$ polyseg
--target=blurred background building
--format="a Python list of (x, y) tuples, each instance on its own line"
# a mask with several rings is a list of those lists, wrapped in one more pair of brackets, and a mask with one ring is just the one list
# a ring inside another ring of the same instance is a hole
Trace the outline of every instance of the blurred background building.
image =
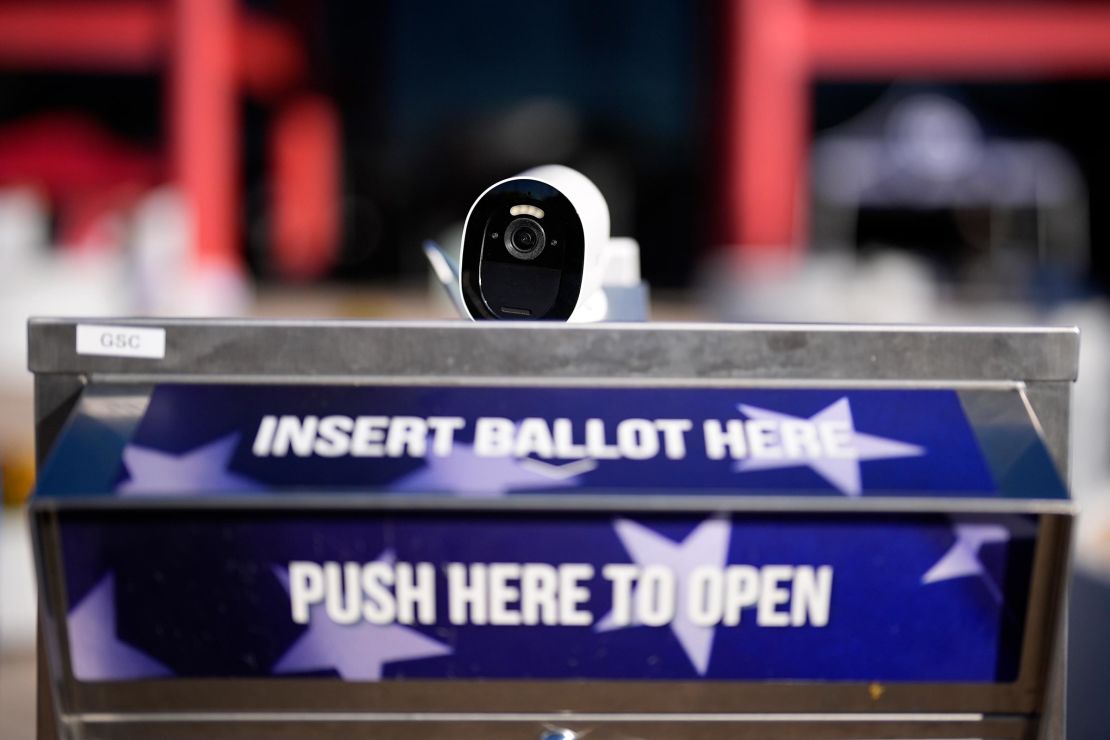
[(25, 321), (28, 315), (145, 314), (385, 317), (450, 317), (450, 308), (432, 292), (419, 244), (431, 236), (450, 246), (473, 199), (489, 184), (534, 165), (557, 161), (580, 169), (596, 181), (609, 200), (615, 234), (637, 237), (659, 317), (728, 320), (1080, 323), (1084, 358), (1075, 411), (1073, 483), (1084, 512), (1078, 550), (1071, 715), (1073, 738), (1103, 738), (1108, 709), (1093, 698), (1105, 693), (1110, 638), (1097, 627), (1110, 613), (1110, 403), (1110, 309), (1110, 105), (1110, 3), (1096, 0), (713, 0), (607, 0), (447, 2), (329, 0), (0, 0), (0, 447), (5, 507), (0, 538), (1, 737), (30, 737), (30, 653), (34, 608), (21, 507), (33, 483), (31, 377), (25, 370)]

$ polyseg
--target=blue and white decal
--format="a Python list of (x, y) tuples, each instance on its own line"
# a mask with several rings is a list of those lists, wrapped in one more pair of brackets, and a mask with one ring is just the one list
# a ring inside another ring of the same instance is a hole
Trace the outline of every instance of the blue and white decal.
[(1033, 518), (999, 515), (988, 517), (762, 514), (387, 514), (364, 510), (324, 513), (239, 511), (131, 512), (125, 517), (94, 510), (60, 513), (72, 672), (81, 681), (169, 677), (321, 676), (353, 681), (416, 679), (535, 679), (1006, 682), (1017, 676), (1037, 525)]
[[(105, 462), (104, 441), (77, 423), (54, 457), (66, 459), (48, 467), (39, 490), (45, 495), (190, 496), (355, 490), (402, 494), (444, 494), (467, 497), (493, 497), (512, 494), (602, 491), (635, 494), (732, 490), (753, 494), (841, 496), (895, 495), (1004, 496), (955, 392), (946, 390), (441, 387), (358, 387), (175, 385), (155, 386), (143, 415), (133, 427), (113, 437), (115, 464)], [(1053, 483), (1053, 468), (1035, 432), (1024, 442), (1046, 473), (1038, 483)], [(1051, 498), (1059, 494), (1058, 478), (1054, 490), (1033, 493)], [(91, 464), (85, 451), (96, 448), (98, 464)]]

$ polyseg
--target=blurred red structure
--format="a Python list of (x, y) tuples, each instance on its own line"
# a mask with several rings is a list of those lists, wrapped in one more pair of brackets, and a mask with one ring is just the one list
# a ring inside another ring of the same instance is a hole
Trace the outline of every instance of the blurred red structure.
[(272, 215), (271, 222), (273, 258), (286, 275), (303, 279), (321, 278), (335, 262), (340, 228), (337, 215), (341, 207), (342, 195), (339, 174), (340, 131), (330, 103), (326, 99), (306, 95), (283, 109), (272, 127), (269, 144), (273, 173), (271, 192)]
[(38, 117), (0, 128), (0, 184), (15, 183), (31, 185), (54, 201), (67, 204), (58, 217), (59, 240), (62, 244), (80, 247), (97, 242), (96, 231), (102, 215), (127, 205), (147, 189), (154, 187), (165, 178), (163, 162), (154, 154), (126, 144), (79, 115), (58, 114)]
[(808, 146), (810, 85), (818, 78), (879, 79), (903, 76), (923, 76), (955, 79), (1107, 76), (1110, 72), (1110, 7), (1081, 2), (986, 2), (953, 3), (897, 2), (820, 2), (816, 0), (734, 0), (728, 7), (725, 71), (726, 86), (722, 239), (743, 255), (800, 255), (805, 241), (806, 159)]
[[(171, 134), (167, 155), (168, 169), (190, 205), (195, 231), (195, 253), (198, 266), (242, 271), (243, 262), (238, 243), (239, 184), (239, 93), (245, 93), (280, 107), (297, 104), (297, 89), (304, 81), (307, 62), (297, 35), (278, 21), (240, 13), (235, 0), (168, 0), (161, 2), (122, 0), (92, 3), (68, 1), (44, 3), (0, 3), (0, 67), (75, 71), (167, 73), (166, 106)], [(329, 212), (317, 216), (308, 235), (301, 225), (294, 238), (279, 232), (292, 219), (286, 214), (276, 214), (277, 241), (310, 250), (328, 250), (337, 231), (336, 201)], [(334, 153), (312, 170), (276, 166), (274, 174), (318, 178), (295, 187), (332, 194), (339, 161)], [(339, 143), (330, 126), (303, 126), (292, 132), (302, 140), (286, 144), (316, 151)], [(296, 277), (299, 265), (312, 263), (312, 259), (286, 251), (277, 265)], [(271, 190), (283, 192), (291, 186), (277, 183)], [(275, 207), (289, 207), (288, 198), (275, 202)], [(330, 107), (320, 115), (336, 119)], [(49, 166), (50, 154), (44, 154), (41, 166)], [(25, 163), (33, 171), (37, 163)]]

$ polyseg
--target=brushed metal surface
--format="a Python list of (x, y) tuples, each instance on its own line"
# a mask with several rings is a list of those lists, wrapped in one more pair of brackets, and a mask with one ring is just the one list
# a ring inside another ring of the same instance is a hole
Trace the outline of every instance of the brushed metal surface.
[(605, 324), (581, 325), (499, 322), (254, 321), (207, 319), (107, 319), (84, 322), (166, 328), (166, 356), (163, 360), (77, 355), (75, 319), (35, 319), (29, 321), (29, 368), (37, 373), (247, 374), (313, 376), (547, 377), (841, 379), (1074, 381), (1078, 365), (1078, 330), (1074, 328), (1003, 328), (899, 326), (669, 324)]

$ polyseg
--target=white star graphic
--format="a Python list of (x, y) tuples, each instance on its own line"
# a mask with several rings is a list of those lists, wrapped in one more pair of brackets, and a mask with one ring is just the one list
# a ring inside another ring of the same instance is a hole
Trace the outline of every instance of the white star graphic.
[[(670, 627), (699, 675), (704, 675), (708, 668), (716, 628), (699, 626), (692, 623), (685, 608), (687, 585), (691, 572), (699, 566), (710, 565), (722, 568), (726, 566), (731, 527), (729, 521), (722, 517), (713, 517), (702, 523), (679, 544), (646, 527), (626, 519), (618, 519), (613, 523), (617, 534), (632, 560), (639, 566), (660, 565), (671, 570), (676, 575), (678, 608)], [(616, 625), (611, 611), (594, 626), (597, 631), (604, 632), (637, 625)]]
[(390, 490), (434, 493), (449, 492), (467, 498), (493, 498), (502, 496), (512, 490), (544, 489), (575, 486), (578, 476), (597, 466), (593, 460), (580, 460), (564, 465), (554, 465), (530, 458), (518, 459), (507, 457), (482, 457), (475, 454), (472, 444), (455, 444), (451, 455), (443, 457), (428, 455), (426, 466), (388, 485)]
[(738, 409), (750, 420), (782, 422), (787, 421), (807, 421), (812, 423), (837, 422), (846, 425), (850, 442), (848, 449), (851, 454), (841, 457), (749, 457), (737, 463), (736, 467), (739, 472), (795, 467), (808, 467), (825, 479), (839, 491), (849, 496), (859, 496), (862, 492), (860, 461), (921, 456), (927, 451), (920, 446), (856, 431), (848, 398), (843, 397), (807, 419), (740, 403)]
[(129, 680), (170, 676), (172, 672), (163, 664), (134, 647), (120, 640), (116, 634), (115, 574), (109, 573), (68, 613), (67, 620), (72, 670), (77, 680), (88, 681)]
[(249, 478), (229, 472), (228, 465), (236, 449), (239, 438), (238, 434), (231, 434), (185, 453), (175, 454), (133, 445), (125, 446), (122, 457), (130, 478), (120, 483), (117, 489), (121, 494), (130, 496), (202, 495), (232, 491), (239, 492), (260, 490), (262, 486)]
[(954, 528), (956, 540), (944, 556), (922, 576), (921, 584), (929, 584), (969, 576), (980, 576), (997, 602), (1002, 603), (1002, 595), (999, 587), (987, 572), (979, 558), (980, 550), (986, 544), (1008, 542), (1011, 534), (1004, 526), (992, 524), (957, 524)]
[[(279, 674), (334, 669), (344, 680), (377, 681), (381, 679), (383, 667), (388, 663), (449, 655), (453, 652), (450, 647), (428, 637), (416, 630), (400, 625), (376, 625), (365, 622), (348, 625), (337, 624), (328, 617), (325, 605), (321, 603), (310, 607), (308, 628), (274, 665), (272, 673)], [(274, 572), (288, 592), (288, 572), (283, 568), (275, 567)], [(389, 550), (379, 556), (376, 562), (391, 562), (395, 559)]]

